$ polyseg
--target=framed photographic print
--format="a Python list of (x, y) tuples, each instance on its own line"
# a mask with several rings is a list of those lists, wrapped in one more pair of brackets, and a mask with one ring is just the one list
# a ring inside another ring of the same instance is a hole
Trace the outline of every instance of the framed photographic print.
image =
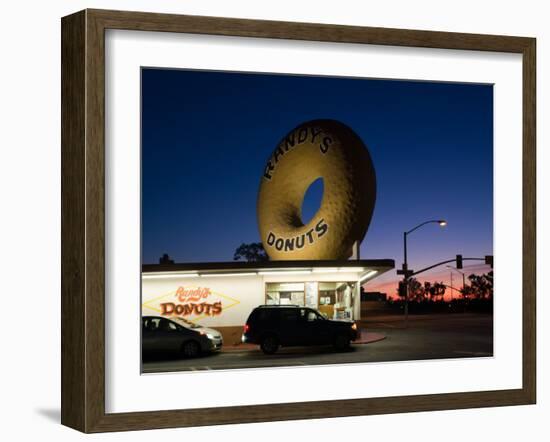
[(96, 10), (85, 10), (62, 19), (62, 423), (85, 432), (113, 431), (527, 404), (536, 402), (535, 303), (535, 40), (531, 38)]

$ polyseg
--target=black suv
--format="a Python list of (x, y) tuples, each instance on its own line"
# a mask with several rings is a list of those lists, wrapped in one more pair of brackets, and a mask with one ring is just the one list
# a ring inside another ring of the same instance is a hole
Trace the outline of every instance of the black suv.
[(357, 338), (357, 326), (355, 322), (330, 320), (325, 318), (317, 311), (311, 308), (292, 305), (263, 305), (254, 309), (247, 320), (242, 337), (242, 342), (259, 344), (263, 352), (267, 354), (274, 354), (280, 346), (333, 345), (336, 349), (341, 351), (347, 349), (352, 341)]

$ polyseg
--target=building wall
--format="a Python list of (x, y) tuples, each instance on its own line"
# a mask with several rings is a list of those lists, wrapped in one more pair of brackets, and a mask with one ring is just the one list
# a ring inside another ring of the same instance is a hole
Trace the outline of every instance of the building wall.
[[(357, 273), (315, 273), (311, 274), (287, 275), (269, 275), (217, 277), (169, 278), (143, 278), (142, 283), (142, 315), (160, 315), (169, 316), (175, 314), (181, 315), (187, 319), (203, 326), (215, 328), (221, 332), (226, 344), (234, 345), (240, 342), (243, 327), (251, 311), (259, 305), (265, 304), (265, 284), (269, 282), (350, 281), (357, 281)], [(354, 295), (354, 314), (357, 319), (360, 313), (359, 292), (357, 286)]]
[[(192, 310), (191, 314), (186, 314), (185, 318), (204, 326), (213, 327), (242, 326), (253, 308), (264, 303), (265, 293), (262, 277), (252, 276), (243, 277), (220, 277), (208, 278), (204, 277), (173, 279), (144, 279), (142, 287), (142, 311), (144, 315), (160, 315), (167, 312), (172, 308), (171, 304)], [(205, 304), (211, 308), (200, 308), (200, 304)]]

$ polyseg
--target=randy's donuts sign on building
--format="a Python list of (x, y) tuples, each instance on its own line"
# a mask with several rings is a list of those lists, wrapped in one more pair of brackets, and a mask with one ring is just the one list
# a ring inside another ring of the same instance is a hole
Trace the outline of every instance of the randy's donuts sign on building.
[(215, 322), (219, 324), (222, 317), (226, 313), (231, 317), (231, 310), (237, 307), (240, 303), (239, 299), (226, 293), (228, 288), (208, 285), (201, 281), (191, 281), (187, 280), (177, 281), (171, 280), (167, 283), (157, 281), (143, 284), (143, 296), (142, 311), (148, 315), (159, 315), (167, 317), (177, 316), (204, 325), (212, 325), (210, 319), (215, 318), (219, 319)]
[(142, 316), (161, 316), (169, 318), (178, 317), (202, 326), (214, 328), (223, 334), (225, 342), (238, 342), (242, 331), (242, 327), (253, 308), (265, 301), (263, 290), (263, 283), (260, 278), (248, 276), (210, 277), (196, 275), (192, 277), (184, 273), (178, 278), (177, 265), (174, 272), (166, 273), (159, 275), (145, 271), (142, 281)]
[(171, 302), (160, 302), (161, 312), (162, 316), (176, 315), (185, 317), (188, 316), (198, 316), (202, 315), (213, 316), (221, 315), (223, 309), (221, 300), (215, 300), (216, 296), (212, 297), (211, 289), (207, 287), (193, 287), (187, 288), (181, 285), (176, 291), (175, 296), (177, 299)]

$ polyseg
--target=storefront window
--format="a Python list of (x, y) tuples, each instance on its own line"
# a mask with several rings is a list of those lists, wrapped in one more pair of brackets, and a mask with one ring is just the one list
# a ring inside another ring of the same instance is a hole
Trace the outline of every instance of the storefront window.
[(280, 299), (279, 292), (268, 291), (266, 295), (266, 304), (269, 305), (279, 305), (280, 301)]
[(316, 309), (329, 319), (353, 319), (353, 307), (355, 282), (306, 282), (304, 283), (266, 283), (266, 305), (296, 305), (304, 307), (308, 307)]
[(305, 306), (305, 291), (304, 283), (266, 283), (266, 304), (271, 305), (294, 305)]
[(319, 306), (318, 310), (326, 317), (330, 319), (353, 319), (353, 303), (355, 283), (343, 282), (319, 282)]

